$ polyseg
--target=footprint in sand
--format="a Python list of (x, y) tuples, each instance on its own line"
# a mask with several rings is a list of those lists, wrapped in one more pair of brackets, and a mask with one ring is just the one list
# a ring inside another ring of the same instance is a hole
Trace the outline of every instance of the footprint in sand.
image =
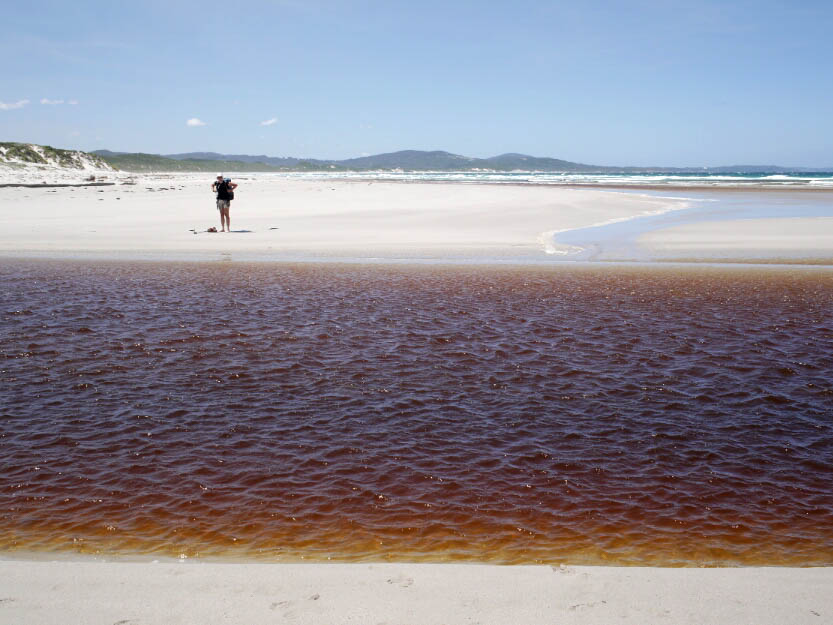
[(414, 580), (412, 578), (402, 575), (397, 576), (386, 580), (388, 584), (393, 584), (403, 588), (409, 587), (413, 584)]
[(594, 602), (589, 603), (577, 604), (569, 606), (569, 610), (573, 611), (580, 610), (589, 609), (606, 603), (605, 599), (600, 601)]

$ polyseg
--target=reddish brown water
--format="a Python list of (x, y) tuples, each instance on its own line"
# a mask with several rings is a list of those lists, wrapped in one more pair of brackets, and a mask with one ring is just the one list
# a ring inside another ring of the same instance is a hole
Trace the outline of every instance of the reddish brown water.
[(0, 550), (73, 550), (90, 553), (208, 556), (277, 559), (398, 560), (647, 564), (833, 564), (833, 272), (725, 269), (595, 269), (387, 267), (308, 265), (62, 263), (3, 261), (0, 301)]

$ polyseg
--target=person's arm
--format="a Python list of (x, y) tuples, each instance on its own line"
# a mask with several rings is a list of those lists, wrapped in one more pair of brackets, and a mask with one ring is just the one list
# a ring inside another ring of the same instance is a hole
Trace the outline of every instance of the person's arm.
[(232, 190), (236, 189), (238, 186), (238, 184), (236, 183), (230, 182), (232, 183), (229, 183)]

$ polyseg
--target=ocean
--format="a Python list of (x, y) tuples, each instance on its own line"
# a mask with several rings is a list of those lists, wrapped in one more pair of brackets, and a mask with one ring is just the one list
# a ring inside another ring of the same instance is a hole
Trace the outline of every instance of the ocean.
[(743, 565), (832, 565), (833, 557), (833, 272), (818, 268), (678, 266), (472, 266), (309, 263), (211, 263), (3, 260), (0, 300), (0, 549), (7, 553), (62, 553), (271, 561), (403, 561), (698, 566)]
[(457, 172), (369, 171), (365, 172), (307, 172), (267, 174), (257, 174), (258, 177), (277, 177), (293, 179), (332, 179), (425, 182), (439, 182), (509, 184), (534, 184), (610, 188), (671, 188), (680, 187), (725, 189), (809, 189), (828, 190), (833, 189), (833, 172), (753, 173), (655, 173), (649, 172), (603, 173), (517, 172), (475, 171)]

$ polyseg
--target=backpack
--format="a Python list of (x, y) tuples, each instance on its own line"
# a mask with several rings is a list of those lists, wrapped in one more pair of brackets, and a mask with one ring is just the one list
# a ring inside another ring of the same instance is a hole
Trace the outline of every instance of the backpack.
[(232, 187), (230, 185), (231, 179), (229, 178), (224, 180), (225, 185), (226, 183), (228, 199), (230, 201), (234, 199), (234, 191)]

